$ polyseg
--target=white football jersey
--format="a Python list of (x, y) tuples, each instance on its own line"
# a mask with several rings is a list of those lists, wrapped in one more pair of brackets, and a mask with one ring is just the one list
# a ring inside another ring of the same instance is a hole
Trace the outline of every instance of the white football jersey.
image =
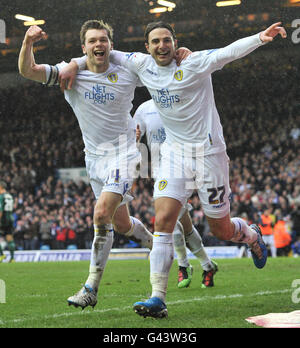
[(153, 100), (151, 99), (139, 105), (134, 115), (133, 119), (135, 123), (135, 126), (140, 125), (141, 137), (146, 134), (147, 144), (150, 149), (152, 144), (162, 144), (166, 139), (166, 135), (165, 130), (158, 111)]
[[(79, 71), (73, 86), (71, 90), (65, 90), (65, 98), (71, 106), (77, 118), (81, 130), (86, 151), (93, 154), (101, 154), (112, 145), (123, 149), (127, 142), (135, 143), (134, 123), (130, 114), (135, 87), (140, 85), (137, 75), (125, 68), (111, 63), (106, 72), (97, 74), (87, 70)], [(67, 64), (63, 62), (54, 67), (49, 65), (45, 65), (46, 69), (47, 85), (52, 85), (57, 83), (58, 71)]]
[(174, 59), (169, 66), (158, 66), (151, 55), (140, 53), (127, 54), (117, 51), (112, 51), (111, 56), (113, 62), (124, 66), (138, 75), (142, 84), (146, 86), (159, 112), (166, 131), (166, 142), (173, 144), (180, 144), (186, 146), (193, 144), (203, 150), (196, 153), (207, 155), (224, 151), (226, 148), (219, 116), (215, 103), (211, 75), (215, 71), (221, 69), (225, 64), (242, 57), (246, 55), (263, 44), (260, 39), (258, 34), (238, 40), (224, 48), (194, 52), (177, 67)]

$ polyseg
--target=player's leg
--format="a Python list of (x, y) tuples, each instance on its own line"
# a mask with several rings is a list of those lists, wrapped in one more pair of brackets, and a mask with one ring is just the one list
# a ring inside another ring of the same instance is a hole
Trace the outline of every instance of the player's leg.
[(152, 297), (160, 297), (164, 302), (166, 293), (169, 272), (172, 265), (174, 256), (173, 239), (172, 233), (174, 229), (181, 206), (180, 202), (172, 198), (164, 197), (166, 198), (160, 198), (155, 201), (155, 229), (153, 241), (153, 247), (150, 256), (150, 280), (152, 287)]
[[(0, 240), (0, 263), (4, 261), (2, 260), (5, 260), (6, 256), (4, 254), (1, 242)], [(4, 233), (1, 229), (0, 232), (0, 237), (4, 236)]]
[(252, 256), (254, 263), (257, 268), (263, 268), (267, 259), (267, 250), (261, 236), (260, 228), (256, 225), (249, 226), (242, 218), (236, 217), (230, 218), (230, 196), (231, 192), (229, 184), (229, 158), (225, 152), (204, 157), (204, 168), (203, 177), (198, 181), (202, 180), (202, 185), (198, 185), (198, 194), (212, 234), (221, 240), (230, 241), (237, 243), (247, 244), (251, 250)]
[(187, 254), (186, 243), (184, 236), (184, 232), (183, 227), (180, 221), (178, 220), (177, 220), (173, 233), (173, 237), (174, 247), (177, 257), (177, 262), (179, 267), (183, 267), (186, 268), (190, 266), (190, 265)]
[(178, 288), (184, 288), (189, 286), (192, 280), (193, 269), (189, 262), (187, 254), (186, 241), (184, 235), (184, 228), (180, 220), (187, 210), (186, 206), (183, 206), (180, 211), (176, 225), (173, 233), (174, 247), (175, 251), (177, 255), (178, 271)]
[(112, 219), (114, 214), (122, 199), (122, 196), (116, 193), (108, 192), (103, 192), (100, 196), (96, 204), (94, 211), (94, 239), (92, 245), (90, 268), (90, 273), (86, 283), (97, 292), (99, 284), (103, 274), (104, 270), (113, 242), (113, 228)]
[(245, 220), (235, 217), (232, 219), (228, 213), (225, 217), (219, 218), (213, 218), (206, 216), (211, 231), (218, 239), (226, 241), (231, 241), (237, 243), (247, 244), (250, 249), (252, 254), (253, 260), (257, 268), (263, 268), (266, 262), (267, 256), (267, 249), (261, 237), (261, 233), (259, 227), (256, 225), (248, 225)]
[(193, 226), (191, 218), (187, 209), (181, 218), (180, 221), (182, 224), (184, 230), (184, 234), (187, 246), (190, 251), (196, 256), (200, 263), (203, 270), (202, 279), (202, 287), (210, 287), (214, 286), (213, 278), (218, 269), (217, 263), (210, 259), (206, 252), (203, 244), (202, 239), (196, 228)]
[(174, 248), (177, 256), (178, 270), (178, 285), (177, 283), (178, 288), (185, 288), (189, 286), (192, 280), (193, 269), (189, 262), (187, 254), (186, 243), (184, 236), (183, 226), (178, 219), (173, 233)]
[(267, 249), (262, 239), (261, 234), (260, 228), (256, 225), (248, 225), (246, 221), (241, 218), (235, 217), (231, 218), (229, 212), (226, 216), (219, 218), (211, 217), (206, 215), (207, 220), (211, 231), (218, 239), (226, 241), (231, 241), (235, 243), (247, 244), (251, 251), (252, 256), (254, 263), (257, 268), (262, 268), (265, 266), (267, 259)]
[(152, 240), (153, 238), (151, 232), (147, 230), (143, 223), (138, 219), (129, 215), (129, 210), (127, 204), (123, 204), (118, 207), (114, 215), (113, 219), (114, 231), (124, 235), (128, 238), (140, 244), (142, 247), (152, 249)]
[(150, 282), (153, 289), (150, 300), (138, 302), (134, 304), (134, 309), (136, 313), (142, 316), (160, 317), (166, 317), (168, 312), (165, 303), (169, 274), (173, 262), (174, 256), (173, 233), (179, 213), (182, 207), (186, 202), (187, 197), (191, 194), (186, 188), (186, 179), (181, 177), (174, 176), (173, 173), (182, 173), (182, 161), (176, 159), (167, 151), (165, 155), (162, 150), (161, 155), (159, 173), (154, 185), (154, 190), (155, 226), (153, 236), (153, 246), (150, 255)]
[(15, 244), (13, 236), (13, 235), (10, 231), (10, 233), (6, 235), (7, 248), (10, 253), (10, 258), (9, 262), (13, 262), (15, 261), (14, 257), (15, 249)]
[[(96, 293), (113, 243), (113, 219), (119, 206), (126, 204), (133, 197), (128, 193), (132, 186), (134, 176), (133, 173), (139, 160), (138, 152), (134, 141), (132, 144), (134, 151), (122, 153), (118, 156), (111, 156), (105, 159), (105, 169), (103, 169), (103, 161), (98, 159), (95, 168), (91, 171), (96, 173), (96, 184), (93, 189), (97, 198), (97, 193), (101, 188), (101, 193), (98, 198), (94, 213), (94, 223), (95, 235), (93, 243), (89, 276), (86, 284), (92, 288)], [(128, 220), (124, 214), (124, 208), (122, 208), (123, 216), (120, 218), (125, 218), (124, 222), (128, 224)], [(103, 189), (100, 185), (104, 182)], [(120, 229), (121, 222), (118, 226)]]
[(108, 192), (102, 192), (96, 204), (94, 211), (94, 237), (92, 245), (89, 274), (84, 286), (78, 293), (68, 299), (69, 305), (80, 306), (84, 308), (90, 304), (93, 308), (97, 303), (97, 295), (99, 286), (113, 242), (113, 231), (112, 218), (116, 210), (122, 199), (122, 196), (116, 193)]
[(155, 231), (153, 235), (153, 246), (150, 255), (150, 281), (152, 288), (151, 298), (144, 302), (138, 302), (134, 304), (134, 309), (136, 313), (142, 316), (163, 317), (167, 317), (167, 309), (165, 303), (169, 274), (173, 261), (174, 255), (173, 238), (172, 233), (174, 229), (180, 209), (182, 205), (178, 200), (166, 197), (155, 199)]

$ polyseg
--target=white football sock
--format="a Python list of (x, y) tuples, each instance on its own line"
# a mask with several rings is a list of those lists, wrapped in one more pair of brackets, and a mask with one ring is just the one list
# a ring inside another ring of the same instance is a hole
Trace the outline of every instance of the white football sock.
[(94, 238), (92, 246), (91, 254), (89, 271), (89, 275), (87, 280), (85, 284), (89, 285), (96, 293), (98, 290), (99, 284), (103, 274), (106, 263), (109, 257), (110, 251), (112, 247), (113, 243), (113, 228), (112, 224), (99, 225), (101, 226), (94, 225)]
[(178, 221), (177, 222), (174, 229), (173, 236), (174, 248), (177, 255), (177, 258), (178, 266), (184, 267), (188, 267), (189, 265), (187, 254), (185, 239), (184, 237), (182, 224)]
[(213, 265), (204, 248), (203, 242), (201, 237), (196, 228), (193, 225), (192, 231), (189, 233), (185, 235), (185, 238), (187, 246), (194, 255), (196, 256), (200, 263), (204, 271), (210, 271), (213, 267)]
[(130, 230), (126, 233), (125, 234), (126, 237), (141, 244), (142, 247), (152, 249), (152, 236), (151, 232), (147, 230), (147, 229), (141, 221), (134, 217), (130, 216), (131, 223), (132, 225)]
[(251, 228), (247, 223), (246, 221), (240, 218), (231, 218), (231, 222), (233, 223), (235, 228), (234, 235), (231, 241), (237, 243), (245, 243), (250, 245), (254, 243), (257, 239), (258, 236), (256, 231)]
[(174, 258), (174, 254), (173, 237), (171, 233), (154, 232), (153, 237), (153, 247), (150, 253), (150, 280), (152, 287), (152, 293), (151, 297), (159, 297), (163, 301), (165, 301), (165, 296), (166, 296), (169, 274)]

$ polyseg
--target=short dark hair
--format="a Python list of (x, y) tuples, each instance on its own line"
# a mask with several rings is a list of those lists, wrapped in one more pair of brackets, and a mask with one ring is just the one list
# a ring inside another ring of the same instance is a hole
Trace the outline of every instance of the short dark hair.
[(102, 29), (106, 30), (110, 41), (113, 41), (113, 29), (110, 25), (106, 23), (102, 20), (87, 20), (82, 26), (80, 32), (80, 40), (82, 45), (86, 44), (85, 43), (85, 40), (86, 32), (91, 29), (97, 29), (101, 30)]
[(168, 30), (169, 30), (172, 35), (174, 40), (176, 40), (176, 34), (174, 28), (169, 24), (162, 21), (157, 21), (159, 22), (152, 22), (148, 24), (145, 30), (144, 34), (145, 42), (148, 43), (148, 40), (150, 32), (155, 29), (160, 28), (164, 28)]

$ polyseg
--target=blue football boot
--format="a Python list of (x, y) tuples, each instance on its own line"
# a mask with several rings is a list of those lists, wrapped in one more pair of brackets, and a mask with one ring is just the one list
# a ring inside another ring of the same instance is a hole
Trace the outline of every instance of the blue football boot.
[(133, 306), (134, 311), (139, 315), (144, 317), (163, 318), (167, 317), (168, 313), (167, 308), (165, 304), (160, 298), (156, 297), (152, 297), (144, 302), (140, 301), (141, 302), (136, 302)]
[(253, 260), (254, 263), (257, 268), (262, 269), (265, 265), (267, 261), (268, 253), (267, 247), (266, 246), (262, 238), (261, 230), (260, 230), (259, 226), (253, 224), (249, 226), (258, 233), (258, 237), (257, 241), (250, 245), (250, 248)]

